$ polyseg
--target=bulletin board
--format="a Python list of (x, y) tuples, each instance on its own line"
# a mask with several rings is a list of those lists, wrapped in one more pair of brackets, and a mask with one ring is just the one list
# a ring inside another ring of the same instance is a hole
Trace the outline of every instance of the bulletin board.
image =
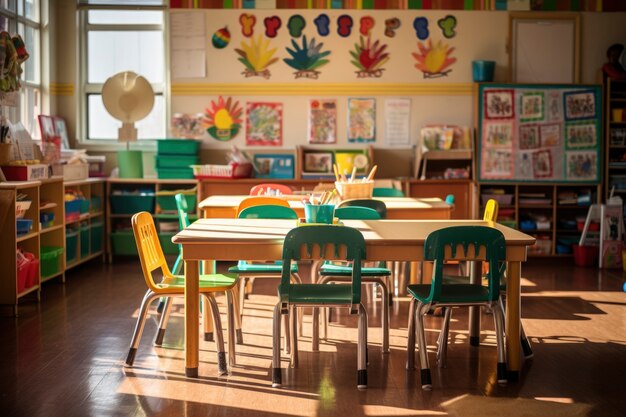
[(478, 88), (478, 145), (477, 149), (478, 180), (482, 182), (544, 182), (599, 183), (601, 179), (602, 106), (600, 85), (510, 84), (480, 84)]

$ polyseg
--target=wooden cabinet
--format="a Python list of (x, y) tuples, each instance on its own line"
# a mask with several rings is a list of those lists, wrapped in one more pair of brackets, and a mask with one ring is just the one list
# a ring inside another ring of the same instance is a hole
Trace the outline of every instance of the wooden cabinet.
[(486, 201), (491, 198), (499, 201), (499, 209), (498, 222), (520, 230), (537, 238), (535, 246), (529, 248), (529, 255), (540, 256), (571, 255), (572, 251), (571, 245), (579, 240), (582, 226), (590, 205), (599, 201), (601, 186), (597, 184), (567, 184), (490, 183), (478, 185), (479, 213), (483, 212)]
[(605, 86), (605, 115), (606, 155), (605, 188), (604, 192), (605, 198), (608, 198), (614, 186), (614, 194), (626, 199), (626, 81), (615, 81), (609, 79)]
[(446, 196), (450, 194), (454, 195), (454, 210), (452, 211), (451, 218), (456, 219), (470, 219), (475, 218), (474, 207), (474, 184), (472, 180), (409, 180), (406, 185), (405, 192), (408, 196), (420, 198), (434, 197), (438, 197), (445, 200)]

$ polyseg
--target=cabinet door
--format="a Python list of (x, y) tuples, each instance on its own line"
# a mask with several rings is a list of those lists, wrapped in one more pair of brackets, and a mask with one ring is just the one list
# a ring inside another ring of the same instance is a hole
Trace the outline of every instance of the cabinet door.
[(455, 195), (455, 207), (451, 214), (451, 219), (468, 219), (472, 218), (472, 193), (473, 185), (471, 181), (450, 183), (445, 181), (421, 181), (410, 183), (410, 196), (418, 198), (438, 197), (444, 200), (449, 193)]

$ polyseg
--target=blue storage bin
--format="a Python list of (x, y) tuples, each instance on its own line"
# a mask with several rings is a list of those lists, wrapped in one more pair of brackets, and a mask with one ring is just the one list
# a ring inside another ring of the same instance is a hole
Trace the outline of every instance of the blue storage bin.
[(33, 221), (30, 219), (16, 219), (16, 223), (17, 235), (21, 235), (26, 234), (31, 230)]
[(526, 231), (535, 230), (536, 228), (536, 222), (532, 220), (521, 220), (519, 223), (521, 232), (522, 231)]

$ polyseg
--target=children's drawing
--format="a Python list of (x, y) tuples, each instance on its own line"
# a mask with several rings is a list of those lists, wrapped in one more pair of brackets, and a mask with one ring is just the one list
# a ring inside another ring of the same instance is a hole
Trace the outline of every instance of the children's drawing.
[(254, 33), (254, 26), (256, 23), (256, 17), (253, 15), (245, 13), (242, 13), (239, 18), (239, 21), (241, 25), (242, 31), (242, 35), (246, 37), (252, 37)]
[(561, 123), (550, 123), (548, 124), (543, 124), (539, 126), (539, 130), (541, 141), (541, 147), (547, 147), (558, 146), (562, 144), (561, 137)]
[(308, 142), (312, 144), (329, 144), (336, 143), (336, 131), (337, 113), (336, 100), (314, 100), (309, 101), (309, 115)]
[(513, 121), (504, 121), (502, 122), (493, 122), (485, 123), (483, 131), (485, 136), (483, 142), (488, 147), (505, 147), (510, 148), (512, 147), (513, 127)]
[(358, 78), (362, 78), (371, 77), (378, 78), (382, 76), (384, 69), (382, 67), (389, 59), (389, 53), (385, 52), (387, 45), (385, 44), (380, 44), (380, 40), (376, 40), (372, 45), (370, 37), (367, 37), (367, 41), (365, 41), (364, 37), (360, 35), (360, 43), (354, 45), (354, 50), (350, 51), (352, 58), (351, 63), (359, 69), (356, 72)]
[(563, 115), (562, 106), (563, 100), (561, 91), (557, 90), (549, 90), (547, 94), (547, 103), (546, 107), (547, 119), (549, 121), (563, 121)]
[(246, 145), (251, 146), (282, 146), (282, 103), (248, 102), (246, 106)]
[(566, 92), (563, 94), (564, 100), (565, 116), (566, 120), (596, 118), (596, 109), (595, 96), (593, 91), (578, 91), (576, 92)]
[(202, 113), (195, 115), (176, 113), (172, 116), (171, 124), (172, 136), (179, 138), (198, 138), (202, 136), (208, 124), (204, 120), (206, 116)]
[(287, 25), (290, 35), (295, 38), (300, 37), (306, 25), (306, 21), (302, 15), (297, 14), (291, 16), (288, 21)]
[(594, 151), (571, 151), (566, 153), (566, 178), (572, 180), (597, 180), (597, 153)]
[(520, 96), (520, 107), (519, 111), (520, 115), (520, 121), (524, 122), (531, 121), (542, 121), (544, 118), (544, 96), (543, 92), (534, 92), (532, 93), (522, 93)]
[(348, 142), (375, 142), (376, 109), (375, 105), (376, 103), (375, 99), (371, 98), (367, 99), (359, 98), (350, 98), (348, 101)]
[(449, 39), (455, 37), (456, 33), (455, 29), (457, 24), (457, 20), (455, 16), (448, 15), (443, 18), (437, 21), (438, 25), (441, 28), (443, 36)]
[(428, 39), (427, 46), (421, 42), (417, 43), (419, 53), (412, 52), (412, 55), (417, 62), (414, 66), (423, 73), (423, 78), (437, 78), (447, 76), (452, 70), (450, 66), (456, 62), (456, 58), (450, 56), (455, 48), (444, 43), (440, 40), (433, 45), (432, 39)]
[(246, 77), (259, 76), (268, 79), (270, 78), (271, 74), (268, 67), (278, 61), (278, 58), (273, 57), (276, 51), (276, 48), (270, 49), (270, 39), (264, 39), (262, 35), (258, 35), (255, 41), (254, 37), (250, 39), (250, 43), (241, 42), (241, 49), (234, 49), (241, 57), (237, 59), (247, 68), (242, 73)]
[(364, 16), (360, 18), (360, 23), (359, 32), (364, 36), (369, 37), (371, 29), (375, 26), (375, 21), (373, 17), (369, 16)]
[(330, 19), (327, 14), (323, 13), (318, 16), (318, 17), (314, 19), (314, 24), (316, 25), (318, 34), (321, 36), (325, 37), (329, 35), (330, 31)]
[(342, 14), (337, 19), (337, 31), (338, 35), (342, 37), (346, 37), (350, 36), (351, 32), (352, 32), (353, 20), (351, 16), (347, 14)]
[(532, 156), (530, 152), (520, 152), (518, 164), (518, 177), (525, 179), (533, 179), (533, 173)]
[(303, 35), (302, 42), (300, 46), (293, 38), (291, 42), (294, 49), (286, 48), (287, 52), (291, 55), (291, 58), (285, 58), (284, 62), (288, 65), (296, 70), (294, 73), (296, 79), (301, 78), (306, 78), (317, 79), (320, 73), (318, 69), (327, 64), (329, 60), (324, 58), (330, 54), (330, 51), (321, 52), (324, 42), (317, 44), (314, 37), (307, 44), (307, 37)]
[(552, 152), (549, 150), (541, 150), (532, 153), (532, 160), (534, 176), (536, 178), (549, 178), (553, 176), (553, 163)]
[(533, 125), (520, 125), (519, 130), (519, 148), (524, 150), (531, 149), (536, 149), (541, 146), (539, 133), (539, 129), (537, 125), (531, 124)]
[(413, 22), (413, 27), (415, 31), (416, 36), (419, 40), (424, 41), (429, 38), (430, 32), (428, 26), (428, 19), (425, 17), (416, 17)]
[(233, 101), (231, 96), (225, 101), (223, 97), (219, 96), (217, 103), (211, 100), (210, 107), (205, 109), (205, 116), (203, 119), (203, 124), (210, 136), (221, 141), (227, 141), (235, 137), (241, 128), (241, 121), (242, 109), (239, 105), (238, 101)]
[(390, 18), (385, 20), (385, 36), (393, 38), (396, 34), (396, 30), (401, 26), (401, 22), (400, 19), (393, 17), (395, 18)]
[(514, 92), (511, 88), (507, 90), (484, 90), (484, 99), (485, 119), (504, 119), (513, 118), (515, 112), (514, 101)]
[(333, 158), (331, 152), (304, 152), (304, 171), (307, 172), (325, 173), (327, 174), (332, 173), (332, 164)]
[(269, 38), (275, 38), (277, 35), (279, 30), (282, 25), (282, 22), (279, 16), (272, 16), (270, 17), (266, 17), (264, 20), (265, 31), (265, 35)]
[(586, 124), (570, 124), (566, 125), (566, 142), (567, 148), (587, 148), (596, 146), (596, 125), (592, 123), (588, 123)]
[(513, 153), (511, 149), (489, 148), (483, 148), (481, 165), (483, 178), (511, 178), (513, 174)]

